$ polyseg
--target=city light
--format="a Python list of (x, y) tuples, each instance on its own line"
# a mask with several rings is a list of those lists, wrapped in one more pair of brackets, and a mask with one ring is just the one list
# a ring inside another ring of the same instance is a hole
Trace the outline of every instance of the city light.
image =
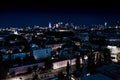
[(89, 58), (85, 55), (84, 58), (86, 60)]
[[(120, 59), (120, 47), (119, 49), (120, 44), (120, 40), (119, 38), (120, 34), (119, 25), (116, 29), (116, 26), (109, 26), (111, 27), (110, 29), (107, 22), (101, 24), (89, 26), (85, 25), (84, 24), (76, 27), (71, 23), (55, 23), (53, 27), (49, 21), (48, 26), (44, 27), (36, 26), (23, 28), (13, 28), (15, 27), (7, 28), (1, 28), (0, 41), (1, 46), (0, 49), (1, 66), (2, 66), (0, 74), (1, 72), (2, 74), (2, 68), (6, 69), (6, 65), (8, 65), (7, 68), (8, 68), (6, 73), (7, 77), (5, 77), (9, 80), (23, 80), (31, 78), (35, 79), (34, 78), (33, 74), (35, 71), (35, 78), (42, 80), (55, 77), (60, 78), (58, 79), (63, 80), (61, 77), (67, 78), (71, 76), (71, 80), (75, 80), (80, 79), (87, 77), (89, 77), (96, 73), (100, 73), (95, 71), (102, 66), (110, 64), (115, 64), (119, 65)], [(66, 67), (68, 62), (70, 67)], [(36, 76), (36, 72), (37, 70), (37, 74)], [(109, 52), (110, 49), (110, 54)], [(63, 73), (65, 72), (66, 74)]]
[(108, 50), (109, 48), (112, 54), (116, 54), (120, 53), (120, 48), (116, 46), (107, 46)]

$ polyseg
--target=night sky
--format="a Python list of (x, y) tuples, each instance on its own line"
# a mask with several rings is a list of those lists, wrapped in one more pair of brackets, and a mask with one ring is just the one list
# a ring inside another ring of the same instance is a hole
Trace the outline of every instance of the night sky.
[(100, 24), (104, 25), (104, 22), (108, 22), (108, 25), (115, 25), (116, 21), (119, 20), (120, 20), (120, 7), (119, 2), (115, 1), (108, 1), (108, 2), (96, 0), (96, 1), (89, 0), (91, 1), (86, 1), (86, 0), (78, 2), (80, 0), (76, 1), (70, 1), (64, 2), (66, 1), (58, 0), (54, 1), (55, 3), (52, 2), (52, 0), (46, 1), (44, 0), (44, 2), (42, 1), (39, 2), (34, 0), (35, 1), (26, 1), (26, 2), (21, 0), (9, 1), (9, 2), (6, 0), (5, 1), (0, 3), (0, 27), (24, 27), (37, 25), (40, 26), (48, 26), (48, 23), (51, 22), (53, 26), (53, 24), (59, 22), (67, 23), (72, 23), (75, 25), (79, 25), (83, 24), (87, 25), (98, 24), (96, 25)]

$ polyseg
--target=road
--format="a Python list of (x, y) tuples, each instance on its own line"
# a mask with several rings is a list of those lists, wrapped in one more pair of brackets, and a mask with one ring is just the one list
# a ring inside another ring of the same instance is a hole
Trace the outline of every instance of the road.
[[(61, 72), (66, 72), (66, 67), (62, 67), (64, 68), (61, 68), (54, 70), (49, 71), (44, 73), (40, 73), (38, 74), (38, 78), (41, 80), (45, 80), (45, 78), (52, 78), (56, 76), (59, 76), (57, 75)], [(1, 79), (4, 80), (31, 80), (33, 76), (34, 73), (30, 73), (32, 74), (27, 74), (23, 75), (10, 78), (6, 79)], [(74, 68), (76, 67), (72, 66), (72, 71), (76, 69)]]

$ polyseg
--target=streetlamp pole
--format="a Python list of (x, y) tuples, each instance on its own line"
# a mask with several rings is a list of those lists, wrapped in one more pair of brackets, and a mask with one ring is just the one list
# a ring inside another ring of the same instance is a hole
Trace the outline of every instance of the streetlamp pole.
[(69, 70), (69, 77), (68, 75), (69, 79), (70, 80), (71, 80), (71, 71), (72, 73), (71, 68), (71, 61), (72, 55), (69, 55), (69, 60), (70, 58), (69, 63), (70, 63)]
[(85, 54), (84, 59), (83, 69), (83, 73), (82, 77), (86, 77), (87, 71), (87, 64), (88, 56), (86, 55)]

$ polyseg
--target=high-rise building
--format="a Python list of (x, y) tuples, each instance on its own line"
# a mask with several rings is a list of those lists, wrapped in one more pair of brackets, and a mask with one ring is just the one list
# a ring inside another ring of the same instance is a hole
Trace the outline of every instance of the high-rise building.
[(120, 25), (119, 21), (116, 21), (116, 25), (115, 25), (117, 29)]
[(51, 23), (52, 22), (49, 22), (49, 26), (47, 27), (52, 28)]
[(105, 27), (107, 27), (107, 22), (104, 23)]

